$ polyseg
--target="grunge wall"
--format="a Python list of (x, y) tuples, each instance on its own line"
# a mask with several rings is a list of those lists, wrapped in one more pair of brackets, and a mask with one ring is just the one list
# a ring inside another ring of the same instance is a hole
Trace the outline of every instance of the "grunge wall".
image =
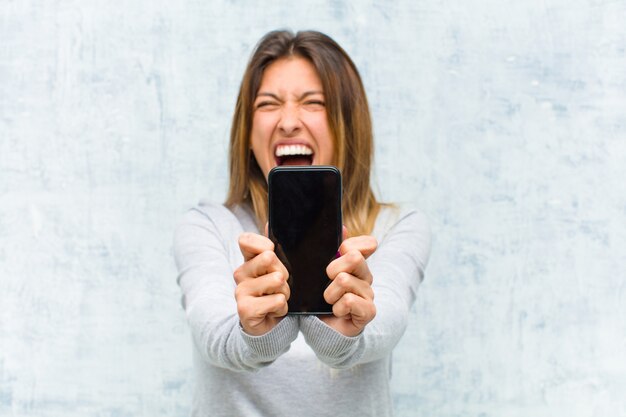
[(397, 416), (626, 416), (626, 53), (626, 2), (590, 0), (349, 2), (146, 1), (129, 2), (4, 0), (0, 4), (0, 416), (187, 416), (191, 396), (190, 339), (181, 306), (171, 251), (173, 227), (184, 211), (202, 197), (223, 200), (227, 183), (226, 156), (230, 119), (244, 65), (256, 41), (271, 28), (318, 29), (331, 35), (351, 54), (362, 73), (373, 113), (376, 137), (376, 188), (381, 199), (415, 204), (429, 216), (434, 236), (432, 257), (406, 334), (395, 352), (392, 382)]

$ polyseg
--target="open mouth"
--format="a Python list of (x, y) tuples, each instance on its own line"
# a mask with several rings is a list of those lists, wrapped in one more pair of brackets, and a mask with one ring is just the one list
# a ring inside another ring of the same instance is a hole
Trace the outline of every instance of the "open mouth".
[(277, 166), (294, 165), (312, 165), (314, 155), (313, 151), (309, 146), (301, 144), (288, 144), (277, 146), (275, 150), (275, 158)]

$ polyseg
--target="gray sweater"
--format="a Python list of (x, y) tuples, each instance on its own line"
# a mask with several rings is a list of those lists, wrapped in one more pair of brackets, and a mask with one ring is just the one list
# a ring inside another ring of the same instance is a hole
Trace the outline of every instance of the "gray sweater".
[(238, 235), (245, 231), (259, 232), (250, 211), (242, 206), (231, 211), (221, 205), (202, 202), (185, 214), (175, 233), (174, 250), (183, 305), (193, 338), (193, 363), (195, 386), (192, 409), (192, 416), (374, 416), (379, 417), (392, 415), (392, 403), (389, 386), (392, 350), (405, 330), (410, 309), (423, 276), (430, 250), (430, 232), (424, 215), (417, 211), (395, 208), (384, 208), (378, 216), (373, 234), (379, 242), (378, 250), (366, 261), (374, 278), (373, 285), (377, 315), (357, 337), (346, 337), (330, 328), (315, 316), (287, 316), (270, 332), (261, 336), (248, 336), (240, 327), (234, 295), (235, 285), (232, 272), (244, 261), (238, 246)]

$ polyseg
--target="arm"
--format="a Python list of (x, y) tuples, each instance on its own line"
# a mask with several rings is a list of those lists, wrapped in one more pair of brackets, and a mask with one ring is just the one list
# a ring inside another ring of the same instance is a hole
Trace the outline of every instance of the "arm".
[(196, 347), (206, 361), (216, 366), (238, 371), (258, 369), (271, 363), (278, 357), (289, 349), (290, 343), (297, 337), (298, 329), (297, 319), (286, 317), (268, 332), (260, 336), (251, 336), (242, 330), (237, 312), (237, 305), (234, 295), (236, 286), (233, 277), (234, 269), (233, 265), (241, 265), (243, 258), (236, 245), (229, 244), (231, 240), (237, 243), (237, 236), (242, 232), (240, 224), (233, 215), (223, 207), (211, 209), (211, 216), (196, 209), (189, 211), (175, 230), (174, 253), (178, 270), (178, 283), (183, 294), (183, 305)]
[(423, 278), (430, 251), (430, 232), (425, 218), (420, 212), (412, 211), (403, 215), (390, 229), (381, 240), (375, 253), (368, 258), (367, 263), (373, 278), (372, 288), (375, 295), (376, 317), (366, 325), (361, 333), (355, 336), (345, 336), (332, 328), (317, 317), (307, 316), (301, 318), (300, 326), (307, 342), (315, 352), (319, 359), (330, 366), (337, 368), (348, 368), (358, 364), (373, 361), (389, 355), (405, 331), (410, 309), (414, 301), (418, 287)]

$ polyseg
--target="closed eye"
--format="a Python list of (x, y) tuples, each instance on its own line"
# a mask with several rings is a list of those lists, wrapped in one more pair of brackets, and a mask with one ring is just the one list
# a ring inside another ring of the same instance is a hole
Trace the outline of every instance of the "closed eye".
[(278, 104), (277, 102), (273, 101), (262, 101), (258, 103), (255, 106), (256, 109), (267, 108), (271, 107), (272, 106), (277, 106)]
[(312, 110), (325, 108), (325, 104), (324, 101), (318, 100), (308, 100), (303, 103), (306, 108), (312, 109), (314, 109)]

